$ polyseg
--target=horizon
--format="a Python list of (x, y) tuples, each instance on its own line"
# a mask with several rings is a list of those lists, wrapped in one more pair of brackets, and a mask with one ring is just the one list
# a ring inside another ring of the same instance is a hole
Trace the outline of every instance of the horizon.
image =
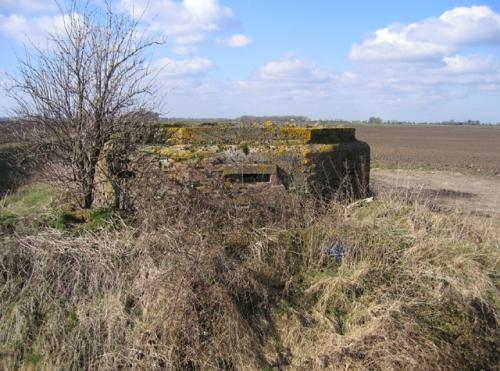
[[(156, 48), (151, 55), (152, 63), (162, 69), (157, 81), (166, 97), (166, 104), (160, 113), (168, 117), (233, 118), (247, 115), (256, 116), (296, 115), (325, 120), (365, 121), (370, 117), (380, 117), (387, 121), (429, 122), (478, 120), (487, 123), (500, 123), (500, 4), (494, 1), (473, 2), (469, 1), (424, 1), (410, 5), (395, 1), (332, 3), (308, 3), (290, 0), (286, 5), (261, 0), (252, 2), (215, 0), (150, 1), (140, 25), (148, 35), (166, 37), (166, 44)], [(52, 0), (0, 0), (0, 46), (4, 52), (0, 60), (0, 84), (9, 85), (8, 74), (15, 74), (17, 58), (29, 38), (38, 45), (46, 45), (45, 32), (61, 29), (62, 18)], [(112, 3), (118, 11), (135, 18), (145, 5), (145, 0), (117, 0)], [(2, 92), (0, 96), (0, 116), (7, 116), (13, 105)]]
[[(452, 119), (439, 121), (416, 121), (388, 120), (377, 117), (372, 117), (365, 119), (356, 119), (352, 120), (337, 118), (314, 119), (309, 117), (297, 115), (268, 115), (262, 116), (246, 115), (235, 117), (173, 117), (159, 116), (159, 121), (185, 121), (189, 122), (200, 123), (204, 121), (216, 123), (220, 121), (233, 122), (242, 122), (252, 120), (252, 122), (270, 121), (279, 124), (291, 122), (304, 123), (332, 123), (341, 124), (345, 123), (357, 125), (359, 124), (378, 125), (424, 125), (475, 126), (481, 125), (488, 126), (500, 126), (500, 122), (485, 122), (478, 120), (474, 120), (470, 119), (461, 121)], [(9, 123), (18, 119), (15, 117), (4, 117), (0, 116), (0, 125), (2, 122)], [(371, 119), (381, 120), (371, 122)]]

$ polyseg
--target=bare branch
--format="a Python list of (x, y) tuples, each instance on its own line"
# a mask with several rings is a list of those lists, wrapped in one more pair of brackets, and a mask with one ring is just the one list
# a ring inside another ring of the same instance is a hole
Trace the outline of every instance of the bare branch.
[[(150, 40), (139, 34), (139, 20), (134, 20), (113, 12), (110, 2), (105, 1), (104, 7), (91, 8), (89, 1), (74, 0), (66, 10), (58, 3), (63, 20), (63, 33), (52, 33), (49, 37), (49, 48), (34, 46), (19, 63), (19, 77), (15, 79), (9, 95), (17, 102), (17, 115), (25, 121), (34, 123), (38, 134), (35, 140), (50, 142), (54, 157), (69, 168), (82, 193), (82, 207), (92, 207), (98, 165), (104, 158), (111, 144), (121, 151), (129, 154), (130, 135), (143, 129), (146, 121), (149, 125), (153, 116), (144, 114), (151, 111), (150, 101), (155, 92), (150, 66), (146, 54), (147, 50), (162, 43)], [(111, 166), (111, 170), (116, 171), (116, 166)]]

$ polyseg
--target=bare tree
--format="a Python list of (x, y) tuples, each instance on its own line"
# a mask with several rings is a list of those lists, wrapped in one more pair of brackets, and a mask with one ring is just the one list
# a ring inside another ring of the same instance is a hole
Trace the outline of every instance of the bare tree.
[[(153, 75), (148, 62), (147, 50), (159, 42), (146, 40), (140, 32), (138, 21), (113, 11), (109, 3), (91, 8), (90, 3), (73, 0), (69, 9), (61, 10), (64, 21), (62, 32), (51, 33), (46, 48), (32, 46), (20, 62), (19, 72), (9, 93), (17, 103), (16, 113), (23, 121), (33, 123), (39, 133), (37, 139), (49, 144), (52, 156), (68, 170), (66, 175), (59, 174), (60, 179), (75, 184), (79, 190), (81, 207), (91, 208), (93, 204), (98, 170), (105, 157), (107, 148), (123, 149), (126, 142), (146, 125), (148, 116), (140, 113), (151, 111), (151, 103), (154, 99)], [(107, 174), (112, 177), (118, 175), (111, 173), (117, 168), (106, 165)]]

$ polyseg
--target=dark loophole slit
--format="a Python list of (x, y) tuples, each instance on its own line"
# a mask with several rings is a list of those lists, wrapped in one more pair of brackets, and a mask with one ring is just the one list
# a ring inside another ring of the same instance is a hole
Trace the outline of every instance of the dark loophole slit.
[(240, 183), (253, 183), (266, 182), (270, 182), (270, 174), (230, 174), (225, 176), (227, 180), (231, 182)]

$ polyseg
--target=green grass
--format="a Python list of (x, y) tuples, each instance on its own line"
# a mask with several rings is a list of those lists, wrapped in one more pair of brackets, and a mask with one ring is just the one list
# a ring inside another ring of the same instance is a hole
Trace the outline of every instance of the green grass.
[(92, 230), (100, 229), (109, 226), (118, 214), (112, 208), (106, 207), (100, 207), (90, 210), (75, 209), (63, 201), (54, 187), (46, 183), (37, 182), (21, 188), (16, 193), (6, 196), (0, 204), (0, 226), (3, 231), (12, 232), (19, 234), (33, 233), (44, 227), (49, 227), (61, 230), (71, 230), (77, 227)]
[(90, 230), (96, 230), (108, 227), (118, 215), (116, 211), (108, 207), (99, 207), (91, 210), (84, 210), (80, 209), (76, 210), (70, 210), (60, 211), (51, 226), (61, 230), (70, 229), (77, 227)]
[(17, 192), (12, 195), (7, 197), (5, 201), (5, 206), (15, 206), (19, 207), (24, 210), (31, 208), (38, 207), (42, 207), (50, 204), (54, 197), (54, 192), (53, 188), (49, 185), (44, 183), (36, 183), (26, 187)]
[(110, 224), (116, 214), (114, 210), (108, 207), (102, 207), (95, 209), (90, 212), (90, 219), (89, 223), (91, 228), (101, 228), (106, 226)]
[(58, 215), (52, 224), (52, 226), (56, 228), (61, 230), (68, 229), (75, 225), (80, 224), (85, 222), (85, 220), (81, 215), (77, 215), (77, 213), (76, 212), (68, 211), (63, 211)]
[(26, 232), (36, 230), (40, 227), (51, 223), (55, 218), (54, 202), (57, 198), (57, 193), (55, 189), (46, 183), (34, 183), (20, 189), (19, 191), (11, 195), (6, 196), (0, 206), (0, 224), (4, 230), (16, 230), (16, 232)]

